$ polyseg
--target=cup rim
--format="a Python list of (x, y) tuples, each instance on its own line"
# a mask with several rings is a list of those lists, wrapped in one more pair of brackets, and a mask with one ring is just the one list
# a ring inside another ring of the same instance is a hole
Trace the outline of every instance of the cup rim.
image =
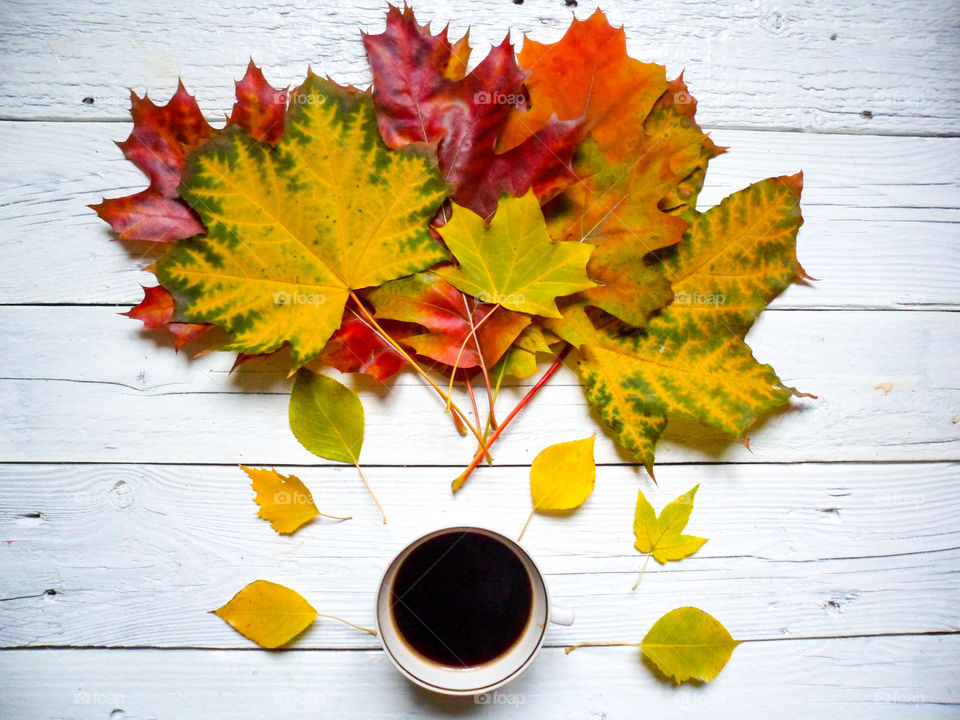
[[(517, 542), (499, 532), (486, 527), (471, 525), (455, 525), (438, 528), (422, 534), (407, 542), (390, 560), (384, 570), (379, 583), (375, 599), (374, 613), (378, 639), (382, 649), (395, 667), (409, 680), (422, 688), (441, 694), (451, 696), (462, 696), (479, 695), (499, 689), (516, 678), (528, 668), (542, 648), (545, 640), (550, 614), (550, 596), (541, 570), (529, 553)], [(527, 657), (506, 676), (497, 680), (475, 688), (452, 688), (435, 684), (414, 674), (398, 659), (387, 645), (380, 620), (380, 599), (384, 589), (384, 583), (398, 559), (407, 551), (431, 537), (458, 531), (473, 531), (492, 537), (505, 545), (529, 564), (536, 574), (534, 581), (543, 589), (544, 611), (544, 620), (540, 628), (539, 636)]]

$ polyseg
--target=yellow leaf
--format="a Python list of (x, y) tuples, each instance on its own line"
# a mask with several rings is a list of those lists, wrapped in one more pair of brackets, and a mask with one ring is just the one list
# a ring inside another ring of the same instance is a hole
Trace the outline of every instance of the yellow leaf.
[(179, 190), (207, 227), (207, 234), (179, 243), (157, 263), (157, 277), (186, 303), (181, 310), (188, 320), (214, 323), (232, 333), (228, 348), (250, 354), (271, 352), (287, 342), (298, 366), (317, 355), (340, 324), (349, 291), (372, 286), (422, 270), (448, 257), (446, 251), (432, 237), (427, 225), (448, 192), (431, 152), (420, 146), (391, 151), (380, 138), (371, 96), (312, 75), (294, 93), (283, 136), (274, 149), (231, 126), (191, 155)]
[(260, 469), (239, 465), (250, 478), (252, 487), (256, 491), (255, 501), (260, 507), (258, 516), (269, 521), (274, 530), (282, 534), (290, 534), (311, 520), (319, 514), (310, 491), (297, 476), (284, 476), (274, 469)]
[(530, 484), (533, 507), (518, 540), (522, 538), (534, 514), (538, 511), (565, 511), (577, 508), (589, 497), (594, 488), (596, 471), (593, 454), (595, 435), (585, 439), (561, 443), (550, 446), (541, 451), (533, 461), (530, 472)]
[(536, 195), (531, 191), (521, 198), (505, 197), (500, 200), (498, 208), (489, 225), (478, 215), (455, 204), (451, 220), (438, 231), (461, 266), (442, 268), (435, 271), (458, 289), (484, 302), (495, 303), (511, 310), (550, 317), (560, 317), (554, 298), (596, 286), (586, 275), (586, 265), (593, 250), (592, 245), (569, 242), (555, 243), (551, 241)]
[(318, 613), (300, 594), (282, 585), (264, 580), (256, 580), (241, 590), (227, 603), (213, 612), (240, 633), (262, 647), (270, 649), (283, 645), (301, 633), (312, 624)]
[(636, 539), (635, 546), (640, 552), (649, 553), (661, 564), (682, 559), (696, 552), (708, 539), (682, 534), (682, 530), (686, 527), (693, 505), (694, 498), (699, 484), (667, 505), (658, 517), (641, 491), (638, 495), (635, 517), (634, 528)]
[(678, 684), (692, 678), (705, 682), (713, 680), (727, 663), (733, 651), (740, 643), (734, 639), (719, 621), (703, 611), (692, 607), (682, 607), (669, 612), (654, 624), (641, 643), (641, 650), (665, 676), (671, 678)]
[(556, 444), (546, 448), (537, 455), (531, 466), (530, 476), (531, 494), (535, 509), (543, 511), (557, 511), (570, 510), (580, 506), (592, 493), (595, 481), (596, 469), (593, 455), (595, 435), (585, 439)]

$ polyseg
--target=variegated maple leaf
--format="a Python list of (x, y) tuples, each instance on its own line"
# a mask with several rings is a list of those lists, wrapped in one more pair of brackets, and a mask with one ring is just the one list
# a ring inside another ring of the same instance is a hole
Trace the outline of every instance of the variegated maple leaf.
[(179, 244), (156, 264), (160, 282), (186, 299), (183, 311), (190, 320), (218, 324), (233, 335), (228, 348), (248, 353), (267, 353), (288, 342), (293, 360), (301, 365), (320, 353), (339, 325), (350, 292), (423, 270), (448, 257), (446, 251), (433, 238), (427, 226), (449, 190), (437, 171), (434, 158), (421, 147), (392, 151), (380, 141), (370, 96), (311, 75), (300, 89), (287, 118), (285, 133), (274, 148), (255, 140), (237, 128), (229, 128), (191, 155), (181, 186), (182, 194), (202, 218), (208, 234)]
[(619, 444), (631, 451), (652, 475), (656, 444), (671, 414), (708, 424), (741, 439), (762, 414), (802, 393), (782, 383), (770, 366), (757, 362), (743, 338), (765, 305), (791, 283), (806, 276), (795, 255), (795, 238), (802, 221), (799, 204), (802, 175), (763, 180), (725, 199), (721, 204), (702, 214), (691, 213), (691, 228), (684, 241), (659, 269), (677, 290), (674, 302), (651, 320), (645, 332), (635, 332), (610, 321), (597, 328), (587, 315), (584, 302), (565, 307), (565, 320), (551, 325), (562, 337), (581, 348), (580, 370), (586, 395)]

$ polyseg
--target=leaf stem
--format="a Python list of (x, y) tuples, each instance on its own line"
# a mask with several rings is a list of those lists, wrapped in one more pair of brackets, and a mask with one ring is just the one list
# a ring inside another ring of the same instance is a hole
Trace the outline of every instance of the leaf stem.
[(599, 647), (622, 646), (627, 646), (640, 647), (643, 643), (633, 642), (623, 642), (611, 641), (609, 642), (585, 642), (576, 644), (565, 648), (565, 654), (568, 654), (577, 649), (583, 647)]
[(376, 630), (360, 626), (337, 616), (317, 612), (317, 616), (335, 620), (361, 631), (368, 633), (374, 636), (378, 636)]
[(319, 516), (340, 521), (344, 521), (352, 519), (352, 516), (336, 516), (324, 513), (318, 511)]
[(652, 556), (652, 553), (648, 553), (645, 561), (643, 565), (639, 576), (635, 584), (632, 588), (632, 591), (636, 591), (645, 574), (649, 561)]
[[(516, 416), (533, 398), (559, 369), (572, 348), (568, 343), (559, 354), (552, 364), (544, 373), (538, 381), (522, 399), (492, 434), (486, 444), (487, 452), (503, 431)], [(485, 453), (479, 450), (469, 465), (452, 483), (452, 490), (455, 494), (463, 485), (479, 464)]]
[(536, 512), (536, 507), (534, 506), (531, 511), (518, 537), (517, 542), (521, 541), (533, 517)]
[(355, 466), (368, 491), (375, 503), (382, 517), (383, 524), (387, 524), (387, 520), (384, 511), (372, 489), (359, 463), (355, 463)]
[(350, 290), (350, 296), (358, 306), (366, 319), (388, 344), (412, 366), (445, 401), (447, 405), (472, 432), (487, 455), (488, 451), (482, 437), (477, 429), (473, 426), (455, 403), (451, 399), (398, 343), (386, 333), (369, 312), (354, 292)]

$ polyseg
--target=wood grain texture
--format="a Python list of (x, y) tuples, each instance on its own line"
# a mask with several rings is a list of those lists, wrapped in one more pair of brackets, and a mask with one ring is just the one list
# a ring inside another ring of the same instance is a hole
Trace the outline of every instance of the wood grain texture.
[[(629, 51), (639, 59), (665, 64), (672, 77), (683, 71), (694, 95), (702, 102), (699, 117), (708, 125), (880, 133), (955, 133), (960, 131), (960, 76), (950, 70), (960, 65), (960, 46), (956, 43), (960, 12), (952, 0), (911, 3), (845, 0), (825, 4), (798, 0), (704, 3), (693, 0), (652, 0), (642, 3), (623, 0), (601, 3), (613, 23), (626, 25)], [(173, 92), (179, 74), (212, 118), (222, 118), (232, 104), (233, 85), (251, 56), (264, 66), (269, 79), (282, 86), (302, 78), (307, 64), (341, 82), (365, 86), (370, 80), (359, 31), (380, 32), (384, 21), (382, 0), (278, 5), (235, 0), (209, 5), (176, 0), (160, 4), (143, 0), (106, 5), (90, 0), (67, 3), (48, 1), (3, 5), (0, 113), (5, 118), (124, 119), (129, 87), (163, 98)], [(469, 26), (478, 61), (490, 44), (499, 43), (509, 31), (518, 42), (525, 31), (544, 43), (560, 38), (574, 12), (562, 2), (529, 2), (520, 6), (500, 0), (473, 1), (433, 0), (417, 5), (418, 17), (440, 27), (449, 20), (456, 38)], [(575, 15), (587, 17), (598, 3), (581, 0)]]
[[(144, 336), (139, 324), (105, 307), (0, 307), (0, 328), (7, 339), (0, 390), (0, 415), (8, 429), (0, 435), (0, 459), (29, 462), (82, 462), (315, 463), (319, 459), (303, 449), (288, 430), (287, 409), (290, 383), (271, 361), (252, 361), (230, 376), (233, 353), (217, 353), (192, 361)], [(960, 332), (960, 312), (767, 311), (747, 338), (759, 360), (774, 365), (785, 383), (818, 395), (819, 399), (793, 399), (791, 409), (772, 413), (751, 432), (751, 451), (716, 431), (676, 419), (658, 449), (657, 462), (757, 462), (935, 460), (960, 460), (960, 427), (953, 419), (960, 410), (960, 358), (954, 349)], [(405, 373), (388, 387), (360, 379), (357, 388), (365, 405), (367, 433), (361, 461), (368, 465), (403, 464), (465, 466), (475, 449), (471, 440), (458, 436), (440, 401), (415, 375)], [(493, 452), (498, 463), (528, 464), (546, 443), (571, 440), (600, 430), (572, 370), (563, 369), (519, 416)], [(604, 438), (595, 449), (598, 462), (633, 462)], [(499, 408), (508, 409), (521, 397), (524, 385), (502, 393)]]
[[(720, 130), (711, 135), (730, 151), (712, 162), (700, 206), (703, 210), (719, 202), (724, 196), (765, 177), (805, 171), (803, 210), (806, 221), (798, 240), (799, 257), (809, 274), (822, 280), (809, 286), (793, 286), (772, 305), (779, 308), (852, 308), (911, 309), (960, 307), (960, 139), (828, 135)], [(0, 249), (7, 270), (0, 277), (0, 303), (137, 303), (141, 297), (140, 284), (155, 285), (153, 275), (140, 271), (156, 256), (146, 244), (124, 244), (112, 240), (109, 228), (85, 205), (143, 189), (145, 180), (112, 143), (129, 134), (126, 123), (14, 123), (0, 123), (0, 147), (17, 148), (18, 152), (0, 155)]]
[[(673, 423), (658, 454), (658, 487), (601, 437), (596, 492), (570, 517), (535, 516), (525, 538), (557, 601), (577, 610), (575, 626), (551, 629), (547, 648), (528, 674), (481, 705), (440, 699), (416, 690), (395, 673), (373, 639), (322, 619), (286, 652), (262, 653), (207, 612), (257, 576), (286, 582), (324, 611), (369, 624), (379, 574), (393, 553), (416, 534), (444, 524), (481, 523), (515, 536), (529, 513), (528, 464), (544, 444), (583, 437), (597, 428), (572, 372), (563, 370), (497, 444), (495, 468), (481, 467), (460, 495), (451, 497), (448, 483), (471, 454), (472, 444), (455, 433), (435, 398), (413, 375), (403, 374), (390, 389), (359, 381), (369, 427), (362, 461), (391, 521), (384, 527), (354, 470), (318, 461), (292, 439), (286, 420), (288, 386), (273, 364), (254, 361), (230, 376), (231, 355), (215, 353), (192, 362), (115, 313), (138, 301), (152, 250), (118, 244), (85, 204), (141, 190), (145, 179), (111, 143), (129, 134), (129, 87), (164, 102), (181, 76), (217, 125), (232, 106), (233, 84), (252, 55), (277, 86), (300, 81), (308, 64), (342, 82), (369, 82), (358, 31), (380, 32), (385, 4), (380, 0), (319, 3), (228, 0), (215, 4), (43, 0), (0, 4), (0, 327), (0, 717), (81, 720), (110, 718), (355, 717), (637, 718), (954, 718), (960, 708), (960, 494), (960, 74), (960, 6), (953, 0), (913, 3), (783, 0), (602, 2), (612, 22), (626, 26), (631, 54), (682, 71), (699, 103), (698, 118), (730, 152), (712, 162), (700, 209), (763, 177), (805, 170), (804, 224), (798, 242), (800, 260), (819, 283), (791, 287), (761, 319), (748, 341), (791, 384), (820, 396), (772, 416), (752, 433), (752, 452), (698, 426)], [(716, 682), (676, 688), (647, 670), (633, 648), (589, 648), (564, 656), (561, 645), (588, 640), (638, 640), (665, 611), (689, 603), (714, 613), (743, 643)], [(470, 25), (476, 61), (511, 29), (545, 42), (559, 38), (572, 15), (589, 16), (596, 2), (477, 0), (420, 0), (417, 15), (458, 35)], [(693, 557), (661, 567), (652, 561), (639, 589), (630, 591), (644, 558), (632, 549), (631, 514), (640, 488), (657, 508), (701, 482), (689, 530), (711, 540)], [(304, 479), (323, 512), (353, 514), (345, 524), (318, 519), (291, 538), (278, 536), (258, 517), (238, 462), (277, 466)], [(506, 408), (524, 384), (506, 391)]]
[(439, 699), (415, 688), (396, 673), (381, 652), (211, 652), (180, 650), (19, 650), (0, 654), (5, 686), (0, 708), (8, 718), (49, 717), (94, 720), (113, 718), (248, 717), (284, 718), (373, 717), (395, 720), (423, 716), (450, 717), (584, 719), (629, 720), (643, 713), (700, 720), (767, 720), (775, 707), (775, 717), (790, 720), (831, 717), (883, 720), (956, 718), (960, 695), (955, 679), (960, 671), (960, 636), (925, 636), (746, 643), (738, 647), (723, 674), (710, 685), (674, 687), (644, 668), (635, 648), (591, 648), (565, 655), (561, 649), (546, 649), (524, 676), (493, 696)]
[[(585, 506), (568, 517), (537, 515), (528, 529), (524, 543), (542, 568), (555, 601), (578, 613), (573, 627), (552, 627), (547, 643), (555, 646), (590, 640), (636, 640), (669, 609), (692, 603), (719, 617), (738, 639), (773, 640), (792, 638), (959, 631), (960, 531), (954, 520), (960, 510), (956, 489), (960, 464), (691, 466), (662, 468), (658, 488), (626, 467), (599, 467), (596, 490)], [(414, 537), (440, 526), (477, 523), (516, 537), (530, 509), (528, 468), (488, 467), (456, 499), (449, 494), (448, 473), (436, 468), (378, 468), (367, 471), (390, 520), (385, 527), (352, 468), (283, 468), (305, 481), (322, 512), (355, 516), (344, 523), (318, 519), (291, 537), (279, 536), (256, 514), (248, 479), (238, 467), (119, 465), (6, 465), (0, 466), (0, 565), (0, 645), (129, 646), (247, 648), (254, 646), (206, 611), (219, 606), (247, 583), (262, 576), (295, 588), (319, 609), (367, 626), (373, 622), (372, 600), (382, 572), (394, 554)], [(680, 563), (650, 564), (637, 592), (630, 591), (644, 560), (633, 548), (633, 510), (640, 488), (658, 509), (697, 483), (702, 483), (688, 531), (710, 539), (698, 553)], [(375, 648), (376, 639), (322, 618), (293, 644), (297, 648)]]

